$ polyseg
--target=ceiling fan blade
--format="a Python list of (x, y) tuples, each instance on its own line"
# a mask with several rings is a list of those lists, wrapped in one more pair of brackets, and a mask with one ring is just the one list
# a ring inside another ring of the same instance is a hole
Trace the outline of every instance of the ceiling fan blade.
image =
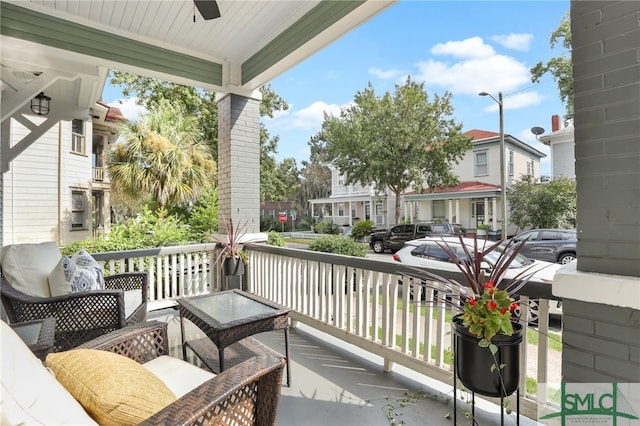
[(217, 18), (221, 16), (216, 0), (193, 0), (195, 5), (202, 16), (205, 20), (209, 20)]

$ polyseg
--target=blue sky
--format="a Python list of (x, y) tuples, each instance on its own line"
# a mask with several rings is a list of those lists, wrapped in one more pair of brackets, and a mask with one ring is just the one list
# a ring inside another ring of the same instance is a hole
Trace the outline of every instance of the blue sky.
[[(547, 154), (549, 150), (537, 141), (530, 131), (531, 127), (540, 126), (550, 133), (551, 115), (564, 115), (564, 108), (559, 99), (555, 82), (548, 76), (539, 84), (531, 83), (529, 69), (539, 61), (545, 61), (562, 53), (562, 48), (551, 49), (549, 43), (550, 35), (558, 26), (563, 15), (569, 11), (569, 1), (401, 1), (282, 75), (271, 82), (272, 88), (289, 103), (290, 109), (264, 121), (271, 135), (280, 136), (277, 158), (294, 157), (298, 163), (309, 158), (308, 139), (320, 129), (324, 111), (336, 114), (340, 108), (352, 102), (356, 92), (365, 88), (370, 81), (378, 95), (394, 90), (394, 84), (403, 84), (409, 74), (414, 81), (423, 82), (429, 95), (452, 92), (455, 120), (463, 122), (463, 130), (478, 129), (499, 132), (498, 106), (491, 98), (478, 96), (479, 91), (489, 92), (497, 98), (498, 92), (503, 91), (505, 133), (510, 134)], [(112, 105), (119, 95), (116, 89), (106, 87), (103, 98)], [(542, 160), (541, 173), (549, 175), (549, 157)], [(130, 113), (130, 102), (117, 105), (128, 118)]]

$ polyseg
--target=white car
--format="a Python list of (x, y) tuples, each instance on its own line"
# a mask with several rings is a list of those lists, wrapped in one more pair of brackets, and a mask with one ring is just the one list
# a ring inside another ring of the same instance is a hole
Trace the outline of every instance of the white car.
[[(427, 268), (437, 275), (437, 270), (459, 272), (458, 267), (450, 260), (448, 255), (439, 244), (445, 243), (456, 250), (457, 254), (462, 257), (466, 256), (458, 237), (427, 237), (406, 242), (404, 246), (393, 255), (393, 259), (408, 266)], [(530, 280), (551, 284), (555, 273), (564, 265), (531, 259), (520, 254), (510, 263), (509, 270), (505, 275), (506, 279), (513, 278), (525, 270), (529, 272), (535, 272)], [(485, 256), (484, 260), (488, 269), (493, 267), (501, 253), (503, 247), (498, 247)], [(549, 313), (558, 317), (562, 312), (557, 301), (550, 301)], [(474, 242), (473, 238), (462, 238), (469, 252), (473, 252)], [(478, 240), (478, 247), (481, 251), (486, 243), (486, 247), (496, 242)]]

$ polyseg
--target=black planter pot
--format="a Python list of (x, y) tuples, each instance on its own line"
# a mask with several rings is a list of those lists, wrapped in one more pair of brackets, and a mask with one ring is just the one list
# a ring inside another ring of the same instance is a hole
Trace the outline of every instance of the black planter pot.
[[(510, 336), (497, 335), (492, 338), (492, 343), (498, 347), (498, 351), (495, 355), (495, 360), (488, 347), (480, 347), (478, 338), (469, 332), (462, 322), (459, 314), (452, 319), (454, 342), (455, 371), (457, 376), (467, 389), (482, 395), (490, 397), (505, 397), (510, 395), (518, 389), (520, 366), (520, 344), (522, 340), (522, 325), (518, 323), (513, 323), (514, 334)], [(496, 362), (500, 365), (505, 365), (502, 369), (492, 368)]]
[(230, 276), (243, 275), (245, 270), (244, 263), (240, 258), (229, 257), (225, 259), (224, 264), (223, 271), (224, 275)]

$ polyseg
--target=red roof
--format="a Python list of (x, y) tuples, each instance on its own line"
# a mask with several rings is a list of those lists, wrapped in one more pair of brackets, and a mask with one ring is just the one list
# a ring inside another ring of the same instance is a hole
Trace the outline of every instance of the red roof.
[[(471, 136), (474, 141), (479, 140), (499, 137), (500, 135), (499, 133), (482, 130), (477, 129), (473, 129), (463, 133), (465, 134), (463, 135)], [(505, 136), (509, 136), (506, 133)]]
[(115, 121), (124, 119), (124, 117), (120, 109), (116, 107), (110, 106), (103, 101), (104, 100), (98, 100), (97, 103), (107, 108), (108, 108), (107, 113), (105, 119), (105, 121)]

